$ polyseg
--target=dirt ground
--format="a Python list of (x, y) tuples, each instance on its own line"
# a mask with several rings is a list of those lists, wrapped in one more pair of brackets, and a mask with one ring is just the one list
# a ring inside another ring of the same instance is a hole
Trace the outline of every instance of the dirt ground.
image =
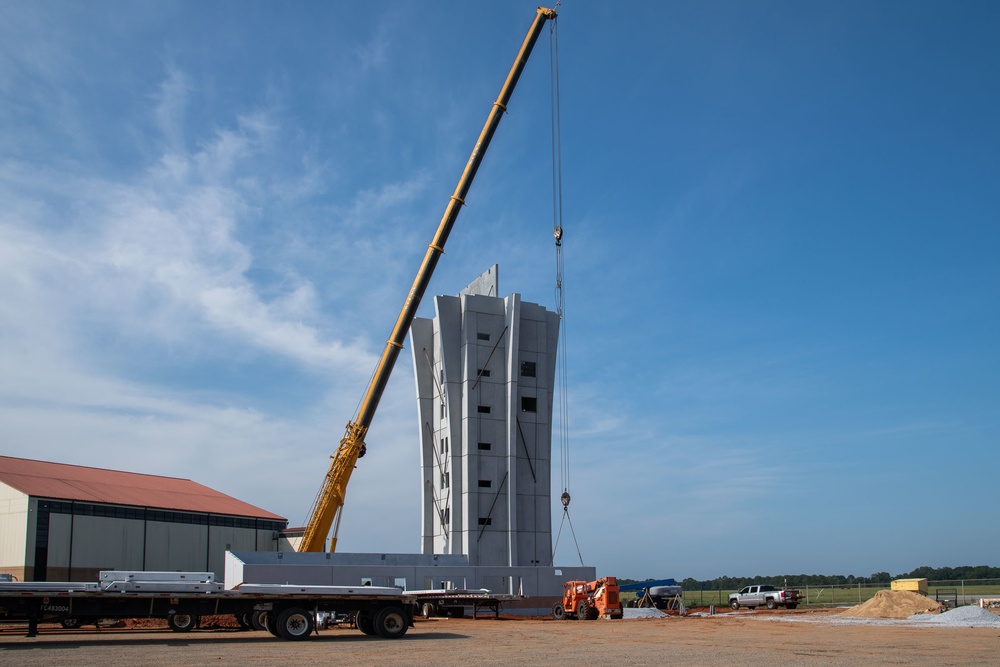
[(271, 667), (314, 663), (459, 666), (478, 665), (586, 666), (593, 665), (716, 665), (746, 663), (793, 665), (896, 665), (921, 666), (997, 664), (1000, 659), (1000, 629), (920, 626), (887, 620), (876, 624), (838, 624), (832, 612), (798, 610), (773, 612), (749, 611), (700, 616), (647, 619), (581, 621), (514, 618), (418, 619), (403, 639), (387, 640), (370, 637), (350, 628), (332, 628), (299, 643), (275, 639), (266, 632), (219, 628), (176, 633), (164, 628), (128, 627), (66, 629), (42, 625), (36, 638), (25, 638), (26, 626), (0, 626), (0, 665), (28, 667), (147, 665), (267, 665)]

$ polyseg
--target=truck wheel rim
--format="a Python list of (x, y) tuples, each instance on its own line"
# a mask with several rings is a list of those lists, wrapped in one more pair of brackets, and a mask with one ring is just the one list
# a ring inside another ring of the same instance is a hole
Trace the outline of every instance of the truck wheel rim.
[(291, 635), (298, 637), (309, 632), (309, 622), (305, 615), (297, 613), (289, 616), (286, 621), (285, 626), (286, 631)]

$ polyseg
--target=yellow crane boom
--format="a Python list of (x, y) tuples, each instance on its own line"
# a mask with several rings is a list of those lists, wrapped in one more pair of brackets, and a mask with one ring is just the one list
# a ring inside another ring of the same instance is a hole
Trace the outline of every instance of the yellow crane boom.
[(366, 448), (364, 440), (405, 338), (462, 205), (525, 65), (546, 21), (556, 17), (555, 9), (539, 8), (470, 156), (404, 303), (390, 337), (387, 341), (355, 420), (347, 424), (346, 432), (336, 452), (331, 456), (332, 462), (311, 510), (299, 549), (302, 553), (323, 551), (329, 535), (329, 551), (336, 551), (337, 535), (347, 486), (358, 459), (364, 455)]

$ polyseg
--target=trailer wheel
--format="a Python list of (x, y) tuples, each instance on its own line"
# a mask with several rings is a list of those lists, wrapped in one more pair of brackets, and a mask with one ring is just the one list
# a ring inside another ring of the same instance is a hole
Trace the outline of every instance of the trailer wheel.
[(312, 614), (300, 608), (291, 607), (285, 610), (280, 613), (277, 618), (276, 627), (278, 633), (281, 638), (289, 640), (300, 640), (307, 639), (312, 632), (315, 626)]
[(773, 610), (777, 608), (777, 604), (774, 598), (768, 598), (766, 601), (766, 606), (769, 610)]
[(406, 633), (408, 624), (407, 614), (402, 608), (394, 606), (387, 606), (378, 611), (375, 616), (374, 628), (378, 635), (386, 639), (394, 639), (402, 637)]
[(188, 614), (181, 614), (175, 613), (167, 616), (167, 622), (170, 629), (176, 632), (188, 632), (195, 628), (199, 617)]
[(248, 629), (252, 628), (250, 618), (250, 614), (245, 613), (243, 614), (235, 614), (234, 616), (237, 623), (241, 629)]
[(738, 600), (734, 599), (730, 601), (730, 607), (734, 610), (738, 610), (740, 606)]
[(356, 613), (355, 622), (359, 630), (363, 633), (370, 636), (377, 635), (373, 618), (371, 613), (367, 611), (360, 611)]
[(250, 627), (255, 630), (261, 631), (266, 630), (264, 622), (264, 618), (266, 615), (266, 611), (254, 611), (249, 614)]
[(265, 628), (272, 636), (280, 638), (277, 621), (277, 615), (274, 610), (263, 613), (262, 619)]
[(61, 619), (60, 623), (63, 628), (68, 629), (72, 629), (77, 628), (81, 626), (81, 622), (79, 618), (71, 617)]
[(437, 612), (436, 606), (432, 603), (424, 603), (422, 608), (423, 616), (427, 618), (431, 618), (436, 616)]
[(553, 603), (552, 610), (552, 615), (553, 619), (558, 620), (562, 620), (566, 618), (566, 612), (564, 607), (561, 602)]

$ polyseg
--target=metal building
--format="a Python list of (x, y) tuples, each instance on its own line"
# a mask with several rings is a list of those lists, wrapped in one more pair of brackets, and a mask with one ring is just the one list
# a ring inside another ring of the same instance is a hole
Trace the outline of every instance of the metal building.
[(539, 305), (522, 301), (518, 293), (499, 299), (496, 264), (457, 296), (435, 296), (435, 318), (415, 318), (410, 333), (416, 381), (422, 457), (422, 554), (466, 554), (471, 566), (548, 566), (552, 560), (550, 475), (553, 391), (560, 317)]
[(278, 532), (286, 527), (287, 519), (192, 481), (175, 478), (0, 456), (0, 573), (8, 573), (23, 581), (95, 581), (100, 570), (213, 571), (221, 579), (224, 575), (226, 550), (276, 551)]

